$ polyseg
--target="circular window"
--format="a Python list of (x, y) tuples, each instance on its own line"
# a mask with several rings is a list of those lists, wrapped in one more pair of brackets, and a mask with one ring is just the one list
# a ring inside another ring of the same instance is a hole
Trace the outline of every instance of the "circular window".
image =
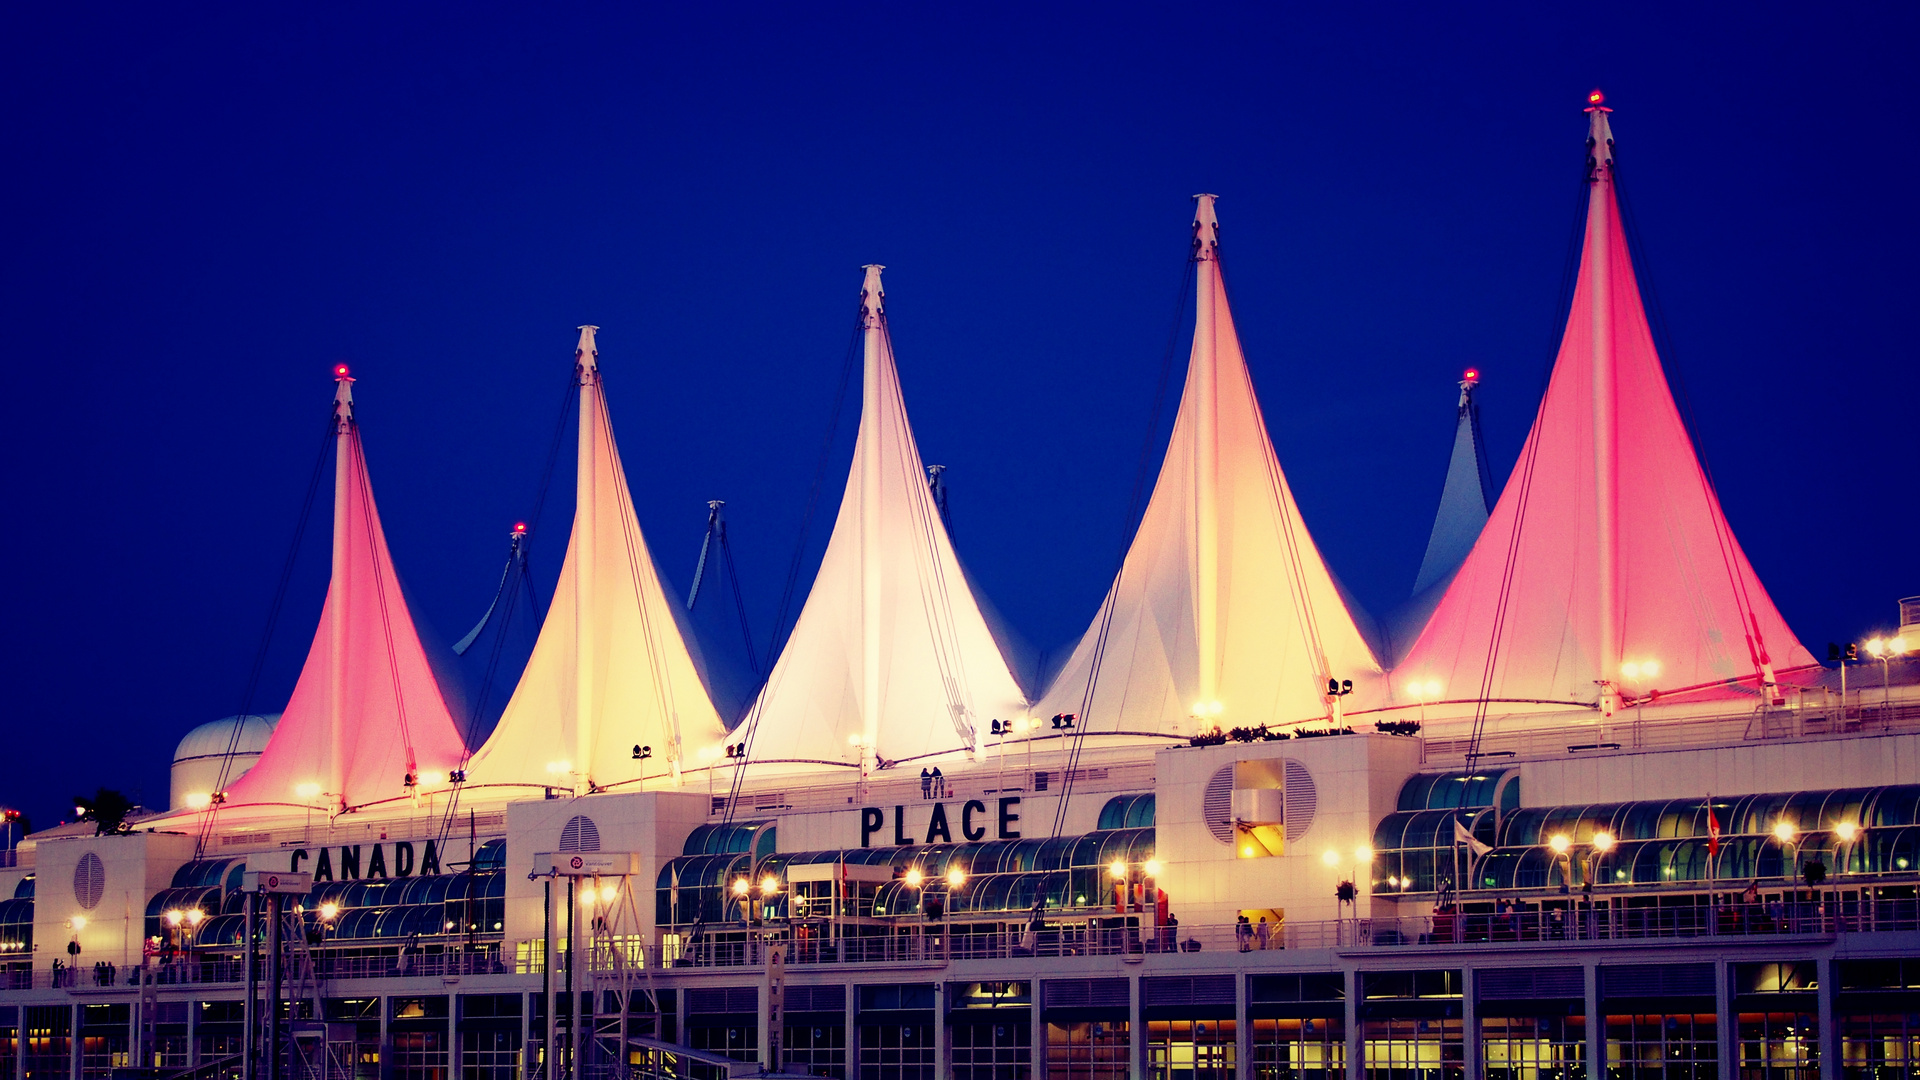
[(104, 865), (98, 855), (88, 851), (80, 859), (75, 869), (73, 886), (76, 900), (83, 910), (93, 910), (99, 903), (104, 893), (105, 879)]

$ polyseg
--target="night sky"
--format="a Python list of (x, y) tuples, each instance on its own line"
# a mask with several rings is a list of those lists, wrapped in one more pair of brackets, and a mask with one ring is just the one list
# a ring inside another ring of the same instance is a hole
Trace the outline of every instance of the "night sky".
[[(1035, 650), (1060, 650), (1085, 628), (1112, 572), (1170, 332), (1176, 394), (1189, 331), (1173, 322), (1195, 191), (1218, 192), (1234, 310), (1281, 461), (1332, 569), (1377, 614), (1406, 599), (1440, 498), (1459, 370), (1478, 365), (1494, 475), (1504, 482), (1532, 417), (1556, 341), (1561, 276), (1581, 197), (1584, 92), (1598, 84), (1612, 103), (1621, 175), (1701, 440), (1737, 534), (1791, 626), (1814, 652), (1890, 625), (1898, 596), (1920, 593), (1914, 546), (1916, 165), (1912, 102), (1920, 9), (1909, 5), (1526, 5), (1468, 16), (1449, 4), (1323, 16), (1207, 7), (875, 6), (560, 5), (315, 5), (304, 11), (40, 3), (1, 13), (0, 320), (10, 409), (4, 429), (9, 546), (0, 801), (51, 825), (74, 794), (107, 784), (163, 806), (171, 748), (192, 725), (237, 711), (327, 422), (333, 362), (351, 363), (378, 504), (419, 619), (453, 640), (491, 598), (511, 522), (532, 515), (583, 321), (597, 323), (610, 404), (642, 526), (676, 589), (689, 583), (710, 497), (725, 499), (750, 621), (765, 651), (855, 322), (861, 263), (887, 264), (888, 313), (923, 456), (947, 466), (957, 550), (987, 595)], [(305, 654), (324, 593), (329, 490), (323, 485), (254, 706), (278, 710)], [(532, 555), (544, 589), (557, 571), (572, 503), (571, 441), (564, 447)], [(830, 461), (807, 558), (823, 547), (850, 453), (857, 380)]]

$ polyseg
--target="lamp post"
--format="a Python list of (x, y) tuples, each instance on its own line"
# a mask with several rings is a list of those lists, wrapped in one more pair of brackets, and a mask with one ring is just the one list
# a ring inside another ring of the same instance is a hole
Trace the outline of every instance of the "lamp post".
[(1417, 680), (1408, 684), (1408, 690), (1418, 703), (1420, 719), (1423, 728), (1426, 720), (1425, 707), (1429, 700), (1437, 700), (1442, 692), (1442, 684), (1436, 680), (1429, 680), (1423, 681)]
[(1615, 838), (1610, 832), (1600, 831), (1593, 834), (1585, 864), (1583, 890), (1586, 895), (1589, 930), (1589, 936), (1598, 936), (1597, 900), (1594, 895), (1599, 860), (1615, 847)]
[(1904, 636), (1897, 636), (1887, 639), (1877, 637), (1871, 638), (1864, 643), (1869, 655), (1880, 661), (1883, 667), (1883, 713), (1890, 709), (1890, 659), (1906, 655), (1908, 648), (1908, 643)]
[(1623, 681), (1632, 691), (1635, 710), (1635, 747), (1640, 746), (1642, 739), (1643, 708), (1647, 697), (1646, 688), (1661, 672), (1662, 666), (1656, 658), (1639, 661), (1629, 661), (1622, 663), (1620, 670)]

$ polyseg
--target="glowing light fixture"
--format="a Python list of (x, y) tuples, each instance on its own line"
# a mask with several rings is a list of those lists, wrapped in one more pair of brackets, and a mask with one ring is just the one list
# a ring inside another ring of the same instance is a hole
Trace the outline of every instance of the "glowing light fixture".
[(1594, 834), (1591, 841), (1592, 848), (1597, 853), (1604, 853), (1612, 849), (1615, 843), (1615, 839), (1610, 833), (1602, 831)]
[(350, 376), (350, 370), (347, 364), (341, 363), (334, 366), (334, 373), (337, 379), (342, 379)]
[(1782, 842), (1788, 842), (1793, 840), (1797, 832), (1795, 825), (1782, 818), (1775, 825), (1772, 831), (1774, 836)]
[(210, 793), (198, 792), (186, 793), (182, 800), (189, 809), (204, 809), (211, 805), (212, 800)]
[(1858, 831), (1858, 827), (1854, 822), (1844, 821), (1834, 825), (1834, 832), (1840, 840), (1849, 842), (1854, 839)]
[(1571, 844), (1569, 837), (1564, 834), (1555, 834), (1548, 841), (1549, 848), (1557, 855), (1564, 855), (1569, 851)]
[(1374, 857), (1374, 851), (1369, 845), (1361, 845), (1354, 850), (1354, 857), (1356, 862), (1364, 864), (1371, 864)]
[(1338, 852), (1332, 849), (1329, 849), (1323, 853), (1322, 858), (1323, 863), (1329, 867), (1333, 867), (1338, 865), (1340, 861), (1340, 856)]
[(329, 922), (337, 916), (339, 911), (339, 905), (330, 901), (319, 904), (318, 913), (321, 920)]
[(1590, 105), (1598, 106), (1604, 102), (1605, 97), (1601, 89), (1595, 88), (1588, 94), (1587, 99)]
[(956, 866), (949, 869), (946, 875), (946, 880), (950, 888), (959, 888), (965, 883), (967, 875), (964, 870)]
[(1152, 859), (1148, 859), (1144, 864), (1143, 868), (1147, 877), (1157, 877), (1160, 873), (1162, 867), (1158, 860)]
[(1127, 875), (1127, 865), (1125, 861), (1121, 860), (1115, 860), (1109, 865), (1108, 870), (1110, 876), (1116, 879), (1124, 879)]
[(183, 912), (178, 909), (170, 909), (165, 914), (165, 919), (169, 926), (176, 927), (180, 926), (184, 917)]
[(911, 867), (905, 872), (904, 881), (909, 888), (920, 888), (924, 881), (924, 875), (920, 869), (916, 867)]
[(421, 772), (418, 776), (419, 783), (423, 785), (441, 785), (448, 782), (448, 774), (443, 771), (430, 770)]
[(558, 775), (566, 774), (571, 771), (571, 764), (566, 760), (548, 762), (545, 769), (549, 774)]
[(70, 925), (73, 931), (78, 932), (84, 930), (88, 921), (86, 917), (82, 915), (75, 915), (70, 920)]
[(732, 889), (734, 895), (742, 897), (746, 896), (750, 888), (750, 884), (747, 878), (742, 877), (737, 879), (733, 882)]
[(295, 786), (295, 792), (298, 797), (305, 799), (309, 799), (319, 796), (322, 790), (321, 785), (314, 782), (303, 782)]
[(780, 879), (773, 875), (766, 875), (761, 882), (761, 890), (763, 895), (776, 895), (780, 890)]
[(599, 895), (602, 902), (610, 904), (615, 900), (618, 894), (618, 886), (613, 884), (602, 885), (599, 891)]

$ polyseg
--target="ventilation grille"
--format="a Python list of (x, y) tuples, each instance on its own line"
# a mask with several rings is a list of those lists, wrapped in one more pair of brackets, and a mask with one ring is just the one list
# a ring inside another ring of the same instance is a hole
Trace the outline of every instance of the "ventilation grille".
[(787, 986), (784, 991), (784, 1007), (787, 1012), (844, 1012), (846, 1005), (846, 987), (842, 985), (821, 985), (817, 986)]
[(560, 852), (598, 852), (600, 848), (600, 839), (597, 827), (591, 819), (583, 815), (576, 815), (568, 820), (562, 831), (559, 846)]
[[(758, 1012), (757, 987), (748, 986), (740, 987), (694, 988), (687, 990), (687, 1007), (689, 1013), (728, 1013), (735, 1014)], [(793, 1008), (790, 996), (788, 1008)]]
[(1702, 997), (1715, 995), (1713, 964), (1707, 963), (1694, 964), (1640, 965), (1605, 966), (1601, 970), (1601, 988), (1606, 997), (1670, 997), (1681, 996)]
[(1231, 808), (1231, 797), (1234, 775), (1234, 765), (1227, 765), (1218, 770), (1208, 783), (1203, 796), (1203, 818), (1213, 836), (1223, 844), (1231, 844), (1234, 839)]
[(1150, 977), (1142, 979), (1142, 1005), (1148, 1007), (1203, 1005), (1234, 1005), (1236, 1001), (1235, 978), (1231, 975), (1188, 977)]
[(255, 832), (251, 833), (230, 834), (222, 836), (221, 841), (222, 846), (247, 845), (263, 845), (269, 843), (272, 839), (272, 834), (268, 832)]
[(1515, 969), (1476, 970), (1475, 975), (1478, 998), (1485, 1000), (1543, 999), (1548, 998), (1583, 998), (1585, 993), (1584, 971), (1579, 968), (1522, 968)]
[(75, 898), (83, 910), (93, 910), (99, 903), (104, 892), (105, 872), (102, 860), (92, 851), (82, 855), (75, 868), (73, 883)]
[(504, 812), (474, 814), (471, 818), (469, 824), (475, 831), (503, 827), (507, 820)]
[(1131, 1006), (1128, 980), (1124, 978), (1098, 978), (1094, 979), (1049, 980), (1042, 983), (1044, 1005), (1048, 1008), (1104, 1008), (1127, 1009)]
[(1293, 759), (1285, 759), (1284, 764), (1284, 808), (1286, 840), (1290, 843), (1300, 840), (1311, 826), (1317, 807), (1317, 788), (1310, 774), (1303, 764)]

